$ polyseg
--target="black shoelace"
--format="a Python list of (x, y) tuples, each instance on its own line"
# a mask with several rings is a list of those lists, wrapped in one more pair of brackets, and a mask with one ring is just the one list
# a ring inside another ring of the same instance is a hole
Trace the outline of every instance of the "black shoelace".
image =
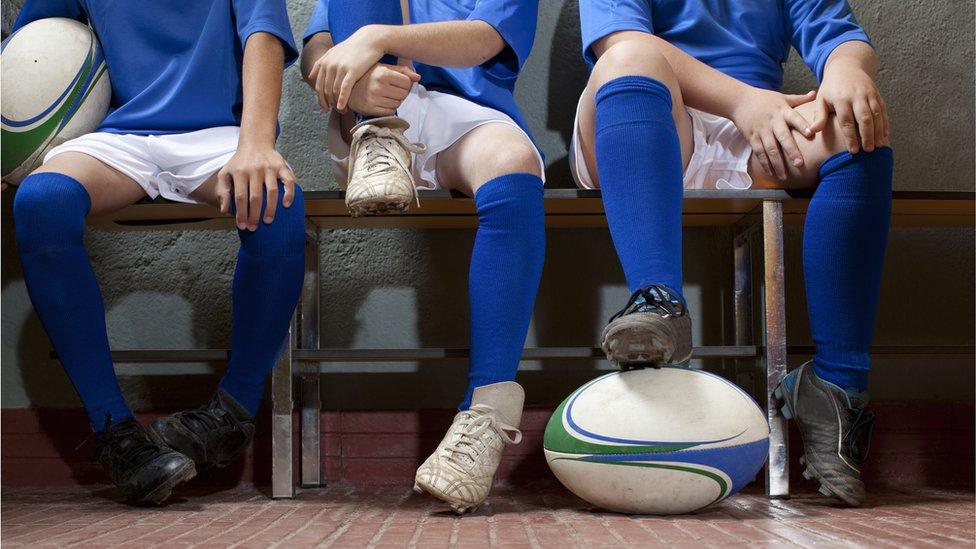
[(858, 410), (849, 430), (844, 436), (842, 440), (843, 444), (848, 448), (851, 459), (855, 461), (858, 465), (862, 464), (866, 459), (870, 448), (870, 440), (872, 435), (875, 418), (874, 412), (865, 408), (862, 408)]
[(134, 420), (125, 421), (114, 425), (111, 422), (111, 416), (106, 414), (104, 431), (97, 435), (100, 455), (107, 455), (109, 460), (114, 464), (126, 468), (141, 465), (156, 456), (161, 449), (145, 434)]
[(632, 294), (626, 306), (609, 319), (611, 321), (641, 308), (646, 307), (648, 311), (653, 312), (665, 317), (674, 316), (679, 316), (684, 313), (684, 305), (663, 285), (652, 285), (645, 288), (640, 288)]

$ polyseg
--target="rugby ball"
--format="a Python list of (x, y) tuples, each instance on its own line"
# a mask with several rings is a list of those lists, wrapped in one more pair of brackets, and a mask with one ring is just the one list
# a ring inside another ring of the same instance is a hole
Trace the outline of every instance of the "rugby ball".
[(5, 40), (0, 54), (2, 129), (2, 144), (0, 174), (5, 182), (15, 184), (39, 165), (48, 150), (68, 140), (94, 131), (105, 117), (111, 98), (111, 86), (100, 46), (91, 28), (77, 21), (65, 18), (47, 18), (32, 22), (19, 29)]
[(623, 513), (669, 515), (693, 512), (729, 497), (754, 479), (767, 458), (769, 429), (765, 415), (751, 396), (722, 377), (707, 372), (677, 367), (665, 367), (611, 373), (588, 382), (564, 400), (549, 420), (544, 437), (544, 450), (548, 464), (559, 481), (577, 496), (598, 507)]

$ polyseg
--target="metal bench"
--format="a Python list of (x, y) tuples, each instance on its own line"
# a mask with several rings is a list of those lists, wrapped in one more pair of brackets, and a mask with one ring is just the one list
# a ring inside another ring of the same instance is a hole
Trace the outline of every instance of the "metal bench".
[[(423, 192), (421, 206), (403, 214), (355, 219), (348, 217), (340, 191), (306, 191), (307, 236), (304, 284), (299, 305), (272, 377), (273, 497), (293, 497), (297, 486), (319, 486), (325, 483), (321, 460), (319, 376), (321, 363), (431, 361), (467, 358), (468, 349), (430, 348), (396, 349), (341, 349), (320, 347), (319, 320), (320, 257), (318, 234), (320, 229), (351, 228), (443, 229), (474, 228), (477, 223), (472, 200), (446, 191)], [(771, 392), (786, 373), (787, 354), (811, 355), (811, 347), (786, 347), (784, 252), (784, 224), (801, 224), (810, 194), (771, 190), (727, 191), (687, 190), (684, 196), (683, 225), (695, 227), (727, 227), (733, 252), (732, 300), (734, 339), (729, 345), (696, 347), (694, 358), (742, 360), (760, 364), (764, 388), (767, 412), (771, 431), (765, 490), (770, 497), (789, 497), (787, 432), (784, 420), (771, 405)], [(110, 230), (234, 229), (230, 219), (205, 206), (157, 202), (136, 204), (115, 214), (90, 221), (95, 228)], [(973, 227), (976, 192), (895, 192), (892, 226), (921, 227)], [(545, 191), (546, 226), (552, 228), (606, 227), (599, 191), (552, 189)], [(112, 352), (115, 362), (187, 362), (227, 360), (227, 349), (200, 349), (196, 350), (132, 350)], [(967, 358), (974, 355), (973, 347), (877, 347), (873, 354), (890, 358), (921, 357)], [(522, 359), (591, 359), (603, 357), (600, 349), (590, 346), (525, 348)], [(295, 448), (292, 434), (297, 391), (300, 395), (300, 471), (297, 484), (293, 463)], [(756, 295), (752, 246), (761, 246), (762, 268), (761, 282), (762, 296)], [(758, 302), (760, 322), (755, 322), (753, 304)]]

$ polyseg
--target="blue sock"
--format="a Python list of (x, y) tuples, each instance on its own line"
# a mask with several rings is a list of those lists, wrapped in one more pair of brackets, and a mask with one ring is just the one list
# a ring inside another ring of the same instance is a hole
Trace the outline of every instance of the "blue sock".
[(65, 175), (50, 172), (31, 175), (24, 179), (17, 191), (14, 201), (15, 230), (27, 289), (35, 310), (84, 406), (94, 430), (104, 429), (107, 416), (115, 423), (133, 416), (119, 389), (111, 358), (105, 323), (105, 314), (100, 289), (84, 246), (84, 223), (91, 204), (87, 190), (76, 180)]
[[(372, 24), (391, 25), (403, 25), (403, 14), (399, 0), (331, 0), (328, 4), (328, 18), (332, 40), (337, 44), (352, 36), (361, 27)], [(385, 55), (380, 59), (380, 63), (391, 65), (395, 65), (399, 62), (396, 56)], [(356, 113), (356, 123), (377, 117)]]
[(459, 409), (468, 409), (474, 389), (481, 386), (515, 379), (533, 310), (542, 270), (545, 252), (545, 235), (542, 184), (541, 178), (531, 174), (519, 173), (494, 178), (478, 189), (475, 199), (479, 222), (469, 269), (470, 346), (469, 381), (465, 397)]
[(891, 148), (883, 147), (872, 152), (850, 153), (842, 152), (825, 161), (819, 169), (820, 182), (807, 210), (803, 241), (803, 264), (810, 324), (815, 346), (814, 369), (818, 376), (845, 389), (863, 390), (867, 388), (871, 346), (891, 211), (893, 157)]
[(596, 117), (595, 148), (600, 185), (608, 224), (614, 244), (631, 292), (655, 284), (664, 284), (681, 295), (682, 283), (681, 212), (682, 208), (682, 161), (680, 144), (672, 113), (672, 100), (668, 88), (657, 80), (640, 76), (628, 76), (615, 79), (603, 85), (596, 94)]
[(296, 185), (295, 199), (289, 209), (282, 206), (283, 188), (279, 183), (279, 197), (274, 221), (269, 225), (261, 222), (256, 231), (238, 231), (241, 243), (233, 284), (232, 297), (232, 341), (231, 358), (220, 386), (255, 416), (262, 397), (266, 378), (275, 364), (300, 294), (304, 272), (304, 250), (305, 238), (303, 193)]

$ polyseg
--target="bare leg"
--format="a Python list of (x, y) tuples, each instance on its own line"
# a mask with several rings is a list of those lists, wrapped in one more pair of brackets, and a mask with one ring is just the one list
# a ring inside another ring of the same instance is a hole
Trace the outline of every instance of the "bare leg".
[(113, 212), (132, 204), (147, 195), (142, 187), (129, 177), (91, 156), (76, 152), (66, 152), (55, 156), (32, 173), (62, 173), (80, 182), (88, 192), (91, 199), (90, 217)]
[(681, 146), (683, 167), (687, 167), (694, 150), (694, 143), (691, 119), (684, 105), (680, 88), (672, 68), (663, 55), (658, 52), (652, 42), (631, 41), (614, 44), (599, 57), (582, 96), (578, 122), (579, 126), (578, 145), (581, 149), (589, 169), (591, 180), (599, 187), (599, 180), (595, 150), (596, 109), (595, 100), (597, 91), (605, 84), (611, 80), (625, 76), (645, 76), (662, 82), (670, 90), (673, 106), (672, 111)]

